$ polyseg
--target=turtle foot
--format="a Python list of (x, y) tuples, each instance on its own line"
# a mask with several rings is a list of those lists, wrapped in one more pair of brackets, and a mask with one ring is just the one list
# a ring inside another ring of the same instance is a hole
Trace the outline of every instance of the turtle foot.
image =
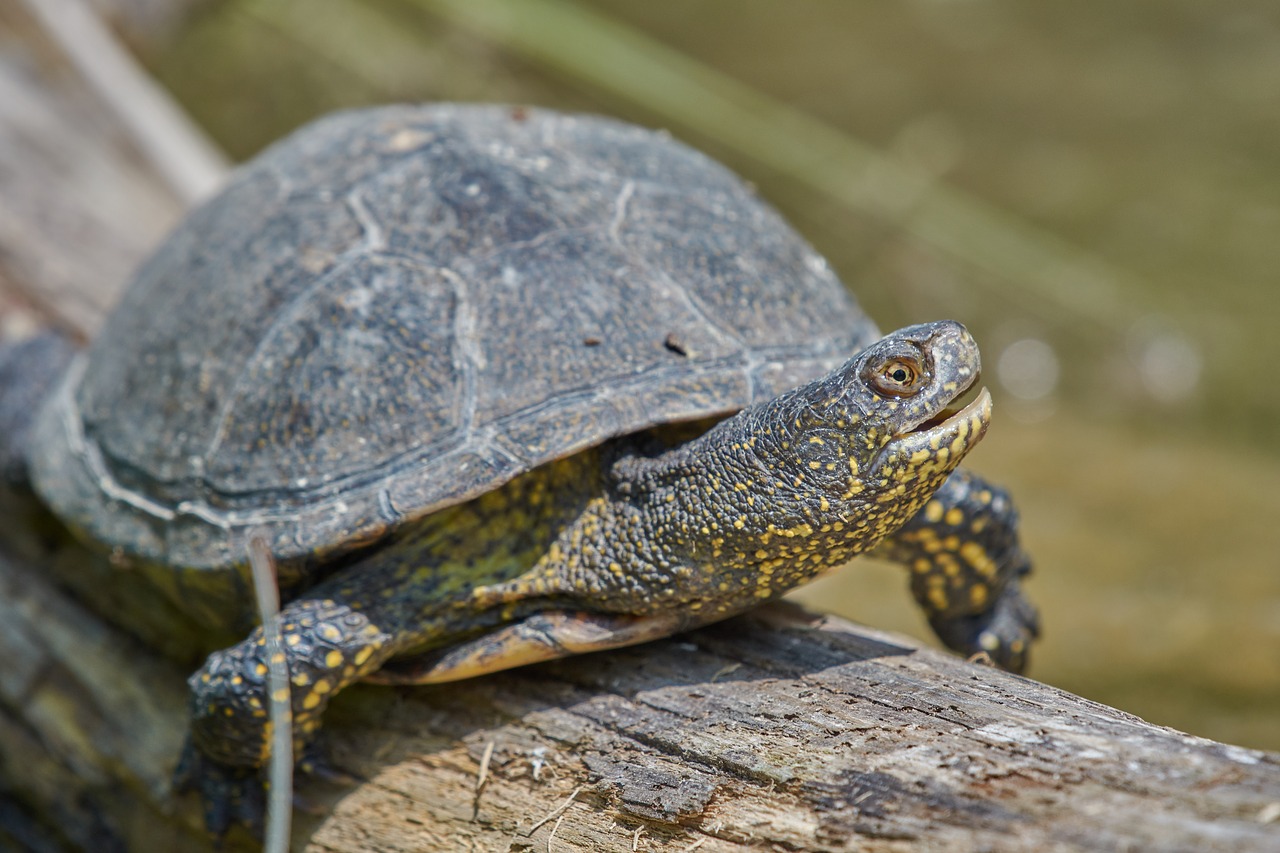
[(963, 654), (972, 655), (985, 653), (995, 664), (1008, 671), (1022, 673), (1028, 664), (1030, 644), (1041, 634), (1038, 611), (1023, 595), (1016, 579), (1010, 581), (992, 607), (982, 613), (933, 617), (929, 622), (941, 640), (949, 647)]
[(215, 839), (222, 839), (234, 825), (244, 826), (256, 838), (262, 838), (266, 811), (266, 789), (258, 768), (230, 766), (213, 760), (203, 754), (188, 740), (174, 775), (174, 790), (179, 793), (196, 792), (201, 798), (206, 831)]
[[(222, 839), (236, 826), (242, 827), (255, 838), (262, 839), (266, 824), (269, 781), (264, 780), (264, 769), (228, 765), (209, 758), (188, 741), (174, 776), (174, 790), (179, 793), (197, 793), (202, 801), (206, 831), (215, 839)], [(307, 745), (295, 767), (295, 775), (338, 787), (350, 787), (366, 780), (333, 764), (315, 743)], [(325, 810), (316, 803), (299, 796), (295, 789), (291, 798), (292, 807), (307, 814), (320, 814)]]

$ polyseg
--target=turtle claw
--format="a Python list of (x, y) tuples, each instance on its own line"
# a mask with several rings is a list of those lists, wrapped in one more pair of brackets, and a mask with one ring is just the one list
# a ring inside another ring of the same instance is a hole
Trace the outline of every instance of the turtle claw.
[[(197, 792), (202, 802), (206, 830), (212, 838), (221, 841), (234, 826), (242, 826), (256, 838), (261, 839), (265, 830), (268, 784), (263, 777), (263, 769), (232, 766), (214, 760), (205, 755), (188, 740), (174, 775), (174, 790), (178, 793)], [(351, 787), (366, 780), (332, 764), (321, 749), (313, 743), (307, 746), (295, 767), (296, 774), (336, 786)], [(294, 808), (310, 814), (320, 813), (324, 810), (300, 797), (295, 790), (292, 800)]]
[(1035, 607), (1022, 595), (1017, 579), (1009, 581), (993, 606), (982, 613), (953, 615), (932, 618), (929, 622), (941, 640), (950, 648), (969, 656), (985, 654), (998, 666), (1008, 671), (1022, 673), (1028, 664), (1030, 644), (1040, 633), (1039, 617)]
[(203, 754), (188, 740), (174, 775), (174, 790), (178, 793), (197, 792), (201, 799), (206, 830), (213, 839), (220, 840), (236, 825), (245, 826), (256, 838), (261, 838), (264, 830), (266, 809), (266, 790), (258, 769), (230, 766), (214, 761)]
[(313, 742), (304, 747), (302, 756), (295, 766), (295, 771), (311, 779), (336, 786), (351, 787), (367, 781), (365, 778), (339, 767), (332, 763), (325, 752)]

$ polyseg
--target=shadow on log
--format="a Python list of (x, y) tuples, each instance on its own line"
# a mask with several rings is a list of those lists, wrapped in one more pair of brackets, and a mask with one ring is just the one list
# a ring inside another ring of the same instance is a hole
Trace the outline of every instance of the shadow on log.
[[(1049, 849), (1274, 850), (1280, 847), (1280, 757), (1189, 737), (1032, 681), (929, 651), (909, 641), (777, 604), (759, 612), (668, 641), (432, 688), (360, 687), (343, 692), (330, 709), (325, 743), (336, 765), (361, 780), (348, 785), (303, 780), (299, 792), (309, 809), (296, 821), (295, 850), (762, 850)], [(9, 505), (0, 515), (0, 847), (40, 850), (209, 850), (192, 798), (174, 799), (169, 783), (185, 727), (185, 666), (174, 664), (98, 618), (124, 587), (104, 587), (92, 611), (53, 583), (49, 569), (60, 560), (94, 560)], [(93, 100), (61, 76), (59, 85), (0, 63), (0, 160), (17, 166), (0, 172), (0, 333), (28, 313), (90, 331), (125, 271), (177, 207)]]

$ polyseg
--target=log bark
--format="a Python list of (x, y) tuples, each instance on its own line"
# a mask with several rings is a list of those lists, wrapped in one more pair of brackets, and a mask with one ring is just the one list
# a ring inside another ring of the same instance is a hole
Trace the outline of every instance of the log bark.
[[(1280, 850), (1280, 757), (1190, 737), (1035, 682), (921, 648), (913, 641), (777, 604), (750, 615), (664, 642), (433, 688), (357, 687), (338, 697), (328, 716), (326, 744), (335, 764), (357, 778), (348, 782), (302, 780), (294, 849), (325, 851), (390, 850), (1043, 850), (1047, 849)], [(98, 615), (123, 606), (103, 558), (68, 542), (21, 494), (9, 494), (0, 514), (0, 848), (120, 850), (209, 849), (192, 798), (174, 797), (169, 782), (185, 728), (185, 665), (170, 661)], [(130, 267), (179, 208), (113, 120), (30, 32), (22, 58), (11, 45), (0, 50), (0, 289), (0, 335), (50, 320), (91, 333)], [(72, 560), (103, 565), (103, 588), (77, 597), (52, 581), (51, 569)]]
[[(1280, 838), (1280, 757), (1194, 738), (1036, 682), (918, 647), (914, 642), (778, 604), (756, 613), (667, 641), (434, 688), (357, 687), (342, 694), (330, 710), (325, 743), (335, 764), (360, 782), (303, 781), (298, 794), (314, 813), (297, 817), (295, 848), (322, 851), (503, 850), (709, 850), (1274, 850)], [(12, 543), (0, 565), (0, 654), (9, 663), (0, 679), (1, 773), (11, 793), (22, 796), (32, 826), (52, 836), (48, 844), (124, 850), (204, 849), (195, 803), (174, 797), (168, 784), (185, 726), (183, 670), (108, 625), (39, 575), (12, 556)]]

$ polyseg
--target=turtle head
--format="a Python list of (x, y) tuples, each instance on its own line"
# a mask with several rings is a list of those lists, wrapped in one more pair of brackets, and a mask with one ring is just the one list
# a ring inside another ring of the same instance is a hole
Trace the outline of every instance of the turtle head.
[[(843, 490), (859, 494), (901, 494), (916, 487), (936, 488), (967, 452), (984, 436), (991, 414), (990, 394), (984, 389), (962, 410), (951, 405), (971, 388), (980, 374), (980, 355), (975, 341), (964, 326), (951, 320), (906, 327), (871, 345), (829, 376), (802, 390), (812, 413), (810, 427), (820, 433), (834, 431), (851, 476)], [(822, 446), (807, 439), (800, 448)], [(825, 471), (828, 461), (817, 466)]]
[[(980, 369), (977, 346), (962, 324), (944, 321), (901, 329), (868, 347), (828, 375), (729, 418), (700, 437), (651, 458), (624, 456), (611, 469), (621, 511), (639, 516), (614, 525), (628, 533), (627, 553), (652, 551), (634, 575), (680, 574), (679, 588), (702, 616), (718, 618), (785, 591), (873, 547), (916, 514), (984, 433), (990, 416), (990, 397), (984, 389), (970, 405), (954, 412), (948, 407), (974, 384)], [(676, 583), (637, 584), (643, 592), (658, 584), (675, 596)], [(631, 609), (649, 606), (643, 597), (627, 604)]]
[(777, 496), (765, 511), (785, 516), (793, 528), (829, 531), (834, 535), (815, 547), (832, 548), (845, 558), (870, 547), (914, 515), (985, 433), (991, 413), (991, 398), (984, 388), (969, 405), (957, 410), (950, 405), (970, 389), (981, 372), (978, 347), (964, 326), (950, 320), (902, 328), (871, 345), (828, 375), (739, 416), (757, 459), (772, 472)]

